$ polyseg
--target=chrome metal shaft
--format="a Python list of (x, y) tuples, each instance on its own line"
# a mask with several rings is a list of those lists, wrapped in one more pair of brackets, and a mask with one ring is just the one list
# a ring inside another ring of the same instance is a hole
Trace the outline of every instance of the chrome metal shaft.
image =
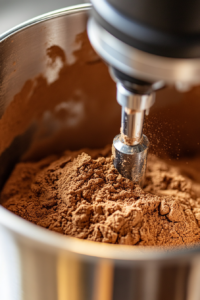
[(142, 137), (143, 127), (145, 110), (139, 111), (135, 111), (125, 108), (127, 107), (122, 107), (121, 127), (122, 141), (126, 144), (131, 145), (135, 145), (139, 143)]
[(142, 134), (143, 128), (145, 111), (149, 111), (150, 107), (155, 103), (155, 97), (154, 93), (148, 94), (135, 94), (126, 88), (121, 82), (117, 82), (117, 101), (122, 107), (121, 134), (116, 136), (113, 141), (113, 155), (114, 159), (113, 162), (115, 167), (119, 172), (123, 176), (141, 185), (142, 186), (144, 181), (146, 168), (147, 159), (147, 155), (149, 144), (148, 138)]

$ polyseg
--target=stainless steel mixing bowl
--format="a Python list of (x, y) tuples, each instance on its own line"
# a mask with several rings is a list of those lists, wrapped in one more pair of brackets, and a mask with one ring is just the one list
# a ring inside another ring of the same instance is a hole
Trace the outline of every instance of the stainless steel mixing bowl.
[[(22, 219), (0, 206), (0, 300), (7, 300), (110, 300), (184, 300), (195, 300), (200, 298), (200, 260), (199, 256), (200, 247), (184, 249), (176, 249), (168, 251), (132, 246), (111, 245), (85, 241), (61, 235), (32, 224)], [(82, 45), (76, 40), (76, 36), (85, 30), (90, 4), (67, 8), (44, 15), (29, 21), (11, 30), (0, 37), (0, 146), (1, 150), (0, 159), (0, 175), (1, 189), (16, 162), (27, 156), (26, 154), (35, 143), (39, 137), (40, 144), (48, 137), (54, 141), (39, 154), (44, 155), (57, 150), (61, 151), (67, 148), (72, 149), (88, 146), (100, 147), (112, 141), (113, 136), (118, 133), (120, 120), (120, 109), (115, 101), (115, 88), (110, 78), (110, 88), (105, 92), (109, 95), (113, 95), (112, 99), (92, 99), (88, 95), (89, 91), (80, 91), (78, 79), (74, 99), (64, 99), (62, 103), (71, 103), (67, 107), (67, 121), (77, 119), (76, 123), (66, 122), (66, 118), (61, 118), (58, 123), (48, 109), (48, 102), (38, 120), (34, 114), (34, 109), (28, 125), (15, 132), (18, 125), (25, 117), (24, 110), (18, 120), (10, 118), (8, 110), (27, 80), (35, 78), (40, 74), (44, 74), (51, 84), (56, 78), (56, 71), (49, 70), (49, 65), (46, 60), (46, 49), (56, 44), (65, 51), (69, 65), (75, 63), (74, 50), (79, 49), (81, 54)], [(101, 83), (95, 74), (90, 79), (91, 89), (102, 89)], [(162, 109), (166, 102), (164, 99), (162, 103), (158, 101), (157, 110)], [(49, 119), (45, 133), (37, 135)], [(55, 94), (54, 108), (58, 109), (56, 102), (61, 103)], [(170, 91), (162, 97), (167, 99), (169, 105)], [(26, 98), (21, 97), (18, 106), (23, 105)], [(79, 75), (79, 68), (74, 76), (75, 82)], [(8, 135), (12, 135), (12, 140), (5, 141)], [(63, 133), (54, 139), (57, 131)], [(93, 64), (89, 63), (87, 67), (92, 69)], [(77, 103), (77, 90), (80, 96)], [(78, 121), (84, 116), (82, 123)], [(7, 122), (11, 125), (3, 127)], [(176, 95), (179, 102), (180, 95)]]

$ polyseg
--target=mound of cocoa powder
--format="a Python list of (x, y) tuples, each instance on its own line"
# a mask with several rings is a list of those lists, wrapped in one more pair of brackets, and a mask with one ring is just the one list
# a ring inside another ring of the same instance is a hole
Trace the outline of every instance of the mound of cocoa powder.
[(181, 175), (180, 169), (170, 165), (149, 154), (146, 181), (144, 190), (129, 180), (122, 177), (114, 167), (110, 155), (110, 146), (102, 150), (92, 150), (86, 149), (76, 152), (66, 151), (61, 157), (55, 156), (48, 157), (38, 162), (22, 162), (17, 165), (5, 185), (1, 195), (3, 202), (3, 206), (23, 218), (38, 225), (63, 234), (93, 241), (127, 245), (166, 246), (189, 245), (200, 242), (200, 196), (198, 199), (200, 185), (196, 184), (188, 178)]

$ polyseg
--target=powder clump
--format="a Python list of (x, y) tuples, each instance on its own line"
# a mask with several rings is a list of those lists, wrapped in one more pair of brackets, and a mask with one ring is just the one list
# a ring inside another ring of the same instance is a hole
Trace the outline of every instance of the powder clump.
[(63, 234), (92, 241), (129, 245), (160, 246), (192, 245), (200, 242), (200, 200), (191, 180), (181, 175), (179, 168), (172, 167), (154, 156), (149, 155), (145, 186), (143, 190), (128, 179), (123, 178), (113, 166), (112, 160), (109, 156), (110, 148), (108, 147), (102, 150), (87, 150), (75, 152), (67, 151), (61, 157), (51, 156), (38, 162), (22, 162), (17, 164), (11, 176), (7, 182), (1, 194), (3, 206), (21, 217), (38, 225)]

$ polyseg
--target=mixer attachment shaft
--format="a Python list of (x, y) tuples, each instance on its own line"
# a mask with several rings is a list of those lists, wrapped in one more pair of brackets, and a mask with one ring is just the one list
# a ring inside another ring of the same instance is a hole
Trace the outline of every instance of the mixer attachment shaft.
[(117, 82), (117, 101), (122, 107), (121, 134), (116, 136), (113, 141), (113, 145), (112, 150), (114, 158), (113, 161), (115, 167), (124, 177), (132, 180), (142, 186), (144, 181), (147, 159), (147, 154), (149, 146), (149, 142), (147, 137), (142, 134), (143, 128), (144, 119), (145, 111), (149, 112), (150, 107), (154, 104), (155, 100), (155, 96), (154, 92), (147, 94), (136, 94), (129, 90), (125, 88), (121, 82)]

